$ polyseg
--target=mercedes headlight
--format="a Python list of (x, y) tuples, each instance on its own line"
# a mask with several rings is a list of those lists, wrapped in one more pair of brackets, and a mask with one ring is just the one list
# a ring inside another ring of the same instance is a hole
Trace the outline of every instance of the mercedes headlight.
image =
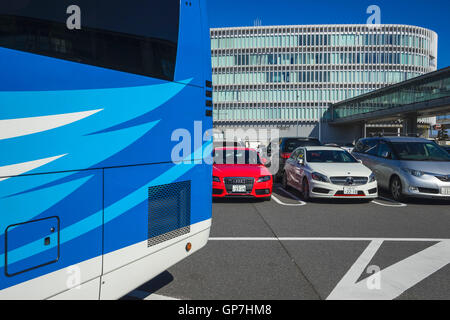
[(318, 181), (325, 182), (329, 182), (329, 181), (328, 177), (324, 175), (317, 172), (313, 172), (312, 175), (312, 179)]
[(374, 182), (376, 181), (376, 177), (374, 173), (370, 173), (372, 174), (369, 176), (369, 183)]

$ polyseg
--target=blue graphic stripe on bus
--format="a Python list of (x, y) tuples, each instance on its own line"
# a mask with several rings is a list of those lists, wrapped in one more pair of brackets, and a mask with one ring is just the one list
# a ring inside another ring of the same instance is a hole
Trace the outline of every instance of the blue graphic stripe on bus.
[[(0, 91), (46, 91), (114, 88), (144, 86), (162, 83), (165, 81), (152, 78), (108, 69), (44, 56), (0, 47), (0, 69), (2, 73), (8, 75), (8, 81), (0, 81)], [(17, 70), (18, 66), (23, 70), (27, 70), (27, 77)], [(55, 81), (55, 79), (64, 79), (64, 81)]]
[[(111, 89), (73, 90), (49, 91), (34, 92), (28, 91), (14, 92), (4, 92), (0, 91), (0, 99), (3, 107), (0, 111), (0, 120), (43, 116), (57, 114), (78, 112), (99, 109), (104, 109), (101, 116), (97, 120), (97, 130), (105, 129), (142, 115), (162, 105), (175, 96), (190, 83), (193, 79), (188, 79), (178, 83), (170, 82), (146, 86)], [(39, 104), (39, 108), (35, 107)]]
[[(54, 153), (49, 155), (60, 154), (63, 150), (71, 152), (70, 153), (44, 166), (47, 172), (51, 172), (58, 171), (59, 168), (88, 168), (119, 152), (134, 142), (152, 129), (158, 122), (155, 122), (115, 132), (111, 132), (90, 136), (83, 136), (79, 138), (71, 138), (63, 135), (62, 139), (67, 137), (67, 142), (70, 146), (65, 146), (65, 142), (61, 141), (60, 145), (49, 137), (49, 149)], [(0, 182), (0, 198), (34, 189), (52, 181), (53, 177), (43, 176), (44, 183), (38, 185), (32, 184), (25, 179), (8, 179)], [(19, 149), (14, 153), (18, 154), (22, 153), (22, 149)], [(116, 142), (114, 144), (106, 143), (108, 140)], [(23, 150), (24, 154), (29, 150)], [(57, 134), (54, 138), (58, 139)], [(7, 200), (1, 199), (2, 202)]]
[[(122, 150), (142, 136), (156, 124), (156, 122), (139, 126), (122, 131), (91, 135), (92, 132), (114, 126), (142, 115), (156, 108), (170, 99), (186, 86), (170, 83), (166, 84), (142, 88), (126, 88), (119, 94), (114, 91), (110, 92), (109, 99), (105, 99), (104, 104), (106, 108), (99, 112), (70, 125), (37, 134), (12, 139), (0, 140), (0, 149), (11, 150), (8, 155), (0, 159), (0, 166), (6, 166), (56, 155), (69, 153), (69, 155), (50, 163), (45, 166), (45, 172), (71, 169), (88, 168), (93, 166)], [(15, 180), (6, 180), (1, 182), (0, 196), (5, 196), (5, 191), (9, 194), (22, 192), (26, 189), (31, 189), (37, 186), (17, 186)], [(61, 93), (53, 93), (45, 92), (33, 97), (45, 102), (43, 106), (56, 106), (60, 104), (64, 96), (55, 97)], [(73, 96), (66, 92), (68, 100), (79, 101), (78, 94), (85, 97), (80, 99), (86, 102), (95, 98), (96, 93), (95, 92), (72, 92)], [(0, 93), (0, 98), (11, 99), (24, 102), (17, 94)], [(133, 108), (125, 107), (120, 102), (123, 95), (129, 95)], [(42, 149), (38, 142), (45, 140), (49, 150)], [(115, 141), (114, 145), (103, 143), (109, 139)], [(0, 116), (4, 118), (6, 112), (3, 108), (0, 112)], [(102, 152), (98, 145), (110, 147)], [(48, 177), (43, 177), (43, 184), (50, 182)], [(151, 94), (152, 102), (148, 101), (146, 94)], [(17, 117), (18, 111), (14, 111)], [(80, 110), (79, 104), (76, 109)]]
[[(148, 194), (148, 186), (152, 186), (171, 183), (175, 181), (197, 165), (193, 163), (178, 163), (158, 177), (149, 182), (149, 184), (139, 189), (104, 209), (112, 212), (105, 216), (105, 224), (112, 221), (136, 206), (147, 200)], [(61, 231), (61, 245), (76, 238), (101, 226), (102, 222), (103, 211), (99, 211), (94, 214), (62, 230)], [(41, 247), (42, 240), (38, 240), (14, 250), (13, 255), (16, 260), (10, 262), (12, 263), (16, 262), (23, 256), (29, 257)], [(185, 158), (186, 162), (192, 159), (201, 159), (204, 153), (210, 146), (212, 142), (209, 141), (200, 148), (190, 155)], [(0, 255), (0, 268), (4, 267), (4, 253)], [(56, 244), (54, 243), (49, 245), (48, 249), (53, 248)], [(87, 182), (87, 177), (83, 182)], [(117, 250), (121, 248), (114, 248)]]

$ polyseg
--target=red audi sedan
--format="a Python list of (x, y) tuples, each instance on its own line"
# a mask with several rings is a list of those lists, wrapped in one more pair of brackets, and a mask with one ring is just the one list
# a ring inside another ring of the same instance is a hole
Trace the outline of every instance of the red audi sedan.
[(215, 148), (213, 154), (214, 158), (213, 173), (213, 197), (219, 198), (230, 197), (249, 197), (260, 198), (268, 201), (271, 199), (273, 180), (272, 176), (269, 171), (265, 166), (260, 156), (254, 149), (239, 147), (224, 147), (222, 148)]

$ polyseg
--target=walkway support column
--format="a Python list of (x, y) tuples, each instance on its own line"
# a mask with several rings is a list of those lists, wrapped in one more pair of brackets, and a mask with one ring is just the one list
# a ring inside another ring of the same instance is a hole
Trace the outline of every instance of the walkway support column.
[(414, 134), (415, 134), (418, 132), (417, 127), (417, 114), (408, 114), (402, 119), (403, 125), (403, 135)]

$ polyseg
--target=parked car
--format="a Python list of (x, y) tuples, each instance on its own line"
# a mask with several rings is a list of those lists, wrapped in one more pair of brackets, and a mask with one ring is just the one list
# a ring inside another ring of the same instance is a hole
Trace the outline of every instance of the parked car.
[(365, 138), (358, 141), (352, 153), (355, 157), (361, 160), (368, 167), (372, 169), (375, 174), (380, 188), (388, 189), (395, 200), (402, 201), (406, 197), (441, 198), (450, 199), (450, 155), (436, 143), (422, 138), (408, 137), (377, 137), (373, 138)]
[(341, 144), (341, 148), (349, 152), (350, 154), (353, 151), (354, 147), (355, 147), (353, 143), (346, 143), (342, 145)]
[(250, 148), (234, 147), (222, 148), (215, 148), (213, 152), (214, 161), (213, 168), (213, 197), (219, 198), (228, 197), (248, 197), (259, 198), (270, 201), (272, 192), (273, 180), (272, 176), (264, 164), (265, 160), (260, 157), (256, 150)]
[(223, 141), (215, 141), (213, 142), (213, 146), (214, 148), (223, 147), (245, 147), (245, 145), (243, 142), (239, 141), (227, 141), (221, 140)]
[(342, 144), (334, 143), (326, 143), (324, 146), (338, 147), (343, 149), (349, 152), (350, 154), (353, 149), (354, 147), (355, 146), (351, 143), (346, 143)]
[(328, 143), (323, 146), (336, 147), (342, 147), (338, 144), (334, 143)]
[(359, 161), (346, 151), (338, 147), (314, 146), (312, 147), (302, 147), (295, 150), (286, 162), (283, 175), (282, 183), (284, 188), (291, 186), (301, 192), (305, 200), (312, 198), (340, 198), (348, 197), (370, 199), (378, 197), (377, 183), (375, 176), (370, 169), (366, 167)]
[(274, 179), (278, 181), (281, 180), (286, 160), (290, 157), (293, 151), (299, 147), (310, 146), (322, 146), (321, 142), (316, 138), (300, 137), (283, 137), (277, 141), (273, 141), (268, 145), (267, 150), (267, 156), (270, 158), (269, 163), (273, 165), (278, 161), (278, 170), (274, 173), (272, 167), (272, 172), (274, 176)]
[(442, 148), (450, 154), (450, 145), (444, 145), (446, 146), (442, 146)]

